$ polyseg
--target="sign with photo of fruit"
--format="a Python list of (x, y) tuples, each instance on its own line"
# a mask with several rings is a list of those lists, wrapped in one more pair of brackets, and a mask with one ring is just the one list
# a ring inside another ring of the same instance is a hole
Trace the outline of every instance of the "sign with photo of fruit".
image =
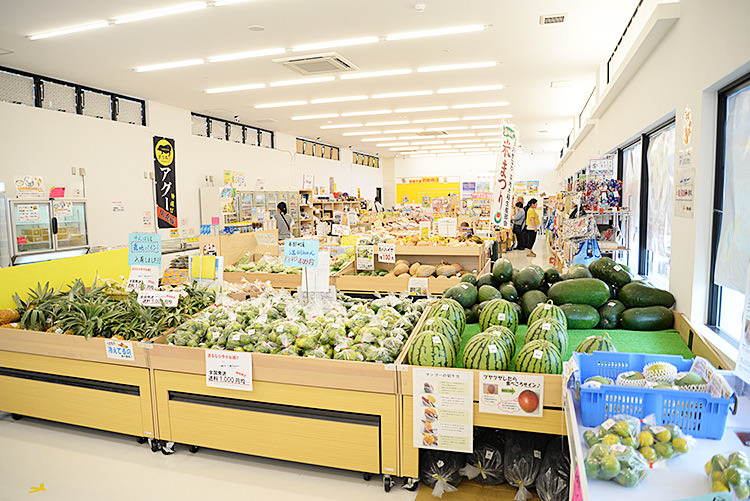
[(535, 417), (542, 417), (543, 409), (544, 376), (540, 375), (492, 372), (480, 372), (480, 385), (479, 412), (518, 416)]

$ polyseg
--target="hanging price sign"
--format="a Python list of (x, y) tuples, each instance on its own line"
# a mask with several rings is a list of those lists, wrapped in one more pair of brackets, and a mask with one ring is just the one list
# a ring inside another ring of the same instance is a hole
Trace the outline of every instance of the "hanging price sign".
[(384, 263), (395, 263), (395, 244), (379, 243), (378, 246), (378, 258), (379, 262)]

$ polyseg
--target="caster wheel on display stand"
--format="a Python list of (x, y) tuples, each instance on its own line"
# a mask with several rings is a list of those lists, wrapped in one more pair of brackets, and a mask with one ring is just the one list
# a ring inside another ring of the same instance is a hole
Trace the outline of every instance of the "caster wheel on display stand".
[(366, 481), (370, 481), (372, 477), (372, 474), (370, 473), (363, 473), (363, 479)]
[(384, 475), (383, 479), (383, 483), (385, 492), (390, 492), (390, 491), (394, 484), (394, 481), (391, 475)]
[(170, 455), (174, 453), (175, 452), (174, 447), (174, 442), (163, 442), (161, 450), (164, 455)]
[(12, 419), (17, 421), (18, 420), (22, 419), (23, 416), (19, 414), (12, 413), (11, 415)]
[(194, 454), (198, 452), (199, 448), (198, 446), (193, 445), (189, 447), (189, 452)]
[(161, 450), (161, 445), (159, 440), (155, 439), (148, 439), (151, 450), (155, 453)]
[(145, 437), (136, 437), (136, 440), (138, 444), (144, 444), (148, 439)]
[(402, 484), (402, 488), (412, 492), (417, 490), (418, 489), (420, 480), (415, 478), (406, 478), (403, 485)]

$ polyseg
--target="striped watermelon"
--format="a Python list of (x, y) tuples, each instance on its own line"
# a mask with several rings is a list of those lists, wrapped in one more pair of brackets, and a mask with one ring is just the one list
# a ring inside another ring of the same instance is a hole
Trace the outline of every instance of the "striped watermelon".
[(601, 336), (592, 335), (583, 340), (574, 351), (584, 353), (592, 353), (595, 351), (603, 351), (618, 352), (608, 334), (606, 332)]
[(438, 317), (446, 318), (450, 321), (457, 327), (459, 335), (463, 333), (466, 323), (466, 318), (463, 307), (455, 300), (447, 298), (442, 298), (434, 303), (430, 308), (427, 315), (427, 318)]
[(524, 345), (518, 353), (516, 360), (515, 367), (517, 371), (522, 372), (553, 374), (562, 374), (562, 358), (560, 352), (554, 344), (544, 340), (534, 340), (529, 343)]
[(551, 318), (542, 318), (533, 323), (528, 327), (525, 339), (525, 344), (538, 339), (549, 341), (557, 347), (561, 354), (567, 353), (568, 345), (568, 335), (564, 326), (556, 320)]
[(423, 324), (420, 330), (427, 330), (439, 332), (448, 338), (452, 343), (455, 352), (458, 353), (461, 345), (461, 335), (458, 331), (456, 326), (452, 322), (445, 318), (439, 317), (433, 317), (427, 319)]
[(516, 336), (511, 330), (504, 326), (496, 325), (491, 325), (483, 332), (488, 333), (492, 333), (501, 336), (503, 340), (506, 345), (509, 352), (511, 358), (515, 355), (516, 347)]
[(518, 324), (518, 315), (516, 310), (511, 303), (503, 299), (498, 298), (490, 301), (483, 309), (479, 321), (481, 330), (484, 331), (491, 325), (501, 325), (509, 328), (512, 332), (516, 331)]
[(542, 318), (552, 318), (559, 321), (566, 330), (568, 328), (567, 319), (562, 309), (555, 305), (554, 305), (552, 300), (549, 300), (545, 303), (537, 305), (529, 315), (527, 326)]
[(471, 369), (502, 371), (509, 370), (512, 358), (507, 349), (505, 342), (499, 332), (485, 332), (473, 336), (467, 343), (464, 349), (462, 360), (464, 368)]
[(441, 367), (453, 367), (455, 364), (455, 352), (451, 340), (439, 332), (422, 330), (413, 341), (409, 348), (408, 357), (408, 363), (412, 365)]

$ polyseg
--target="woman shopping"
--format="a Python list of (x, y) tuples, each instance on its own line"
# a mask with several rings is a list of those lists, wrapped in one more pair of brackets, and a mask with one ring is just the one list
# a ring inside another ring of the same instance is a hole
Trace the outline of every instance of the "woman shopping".
[(286, 203), (282, 201), (277, 204), (277, 210), (273, 214), (274, 219), (275, 219), (278, 232), (278, 237), (280, 241), (291, 238), (291, 226), (293, 225), (293, 221), (291, 217), (288, 213)]
[(534, 245), (538, 228), (541, 223), (539, 216), (536, 210), (537, 202), (535, 198), (530, 199), (525, 208), (526, 216), (526, 229), (524, 230), (525, 238), (525, 246), (527, 249), (527, 256), (532, 257), (536, 257), (536, 254), (532, 250)]
[(526, 211), (524, 210), (523, 203), (519, 201), (515, 203), (516, 210), (513, 216), (512, 222), (513, 224), (512, 231), (516, 238), (516, 243), (515, 250), (523, 250), (525, 246), (524, 230), (525, 230)]

